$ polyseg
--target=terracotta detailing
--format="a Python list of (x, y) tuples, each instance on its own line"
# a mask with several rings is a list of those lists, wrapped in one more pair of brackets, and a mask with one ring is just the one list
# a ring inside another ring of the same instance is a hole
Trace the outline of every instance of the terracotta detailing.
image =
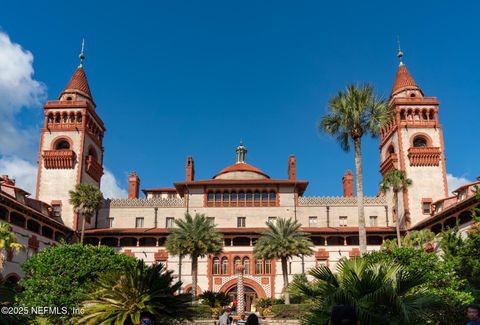
[(354, 195), (354, 179), (353, 174), (351, 170), (347, 170), (343, 176), (342, 178), (343, 194), (344, 197), (353, 197)]
[(86, 156), (86, 171), (95, 181), (100, 182), (100, 180), (103, 174), (103, 169), (102, 165), (97, 162), (95, 158), (91, 155)]
[(185, 181), (188, 182), (190, 182), (194, 180), (194, 176), (195, 172), (194, 167), (194, 162), (193, 157), (189, 156), (188, 158), (187, 156), (186, 167), (186, 177)]
[(360, 257), (360, 250), (358, 248), (354, 248), (349, 251), (349, 256), (350, 258), (355, 257)]
[[(261, 285), (256, 282), (253, 280), (246, 278), (243, 279), (245, 287), (245, 285), (253, 289), (259, 298), (265, 298), (267, 297), (265, 292)], [(224, 293), (228, 292), (231, 288), (237, 285), (238, 278), (235, 278), (227, 282), (221, 287), (219, 291)], [(272, 285), (272, 289), (270, 290), (273, 290), (273, 282)]]
[(75, 160), (75, 154), (73, 150), (44, 150), (42, 156), (44, 163), (45, 169), (73, 169)]
[(261, 280), (261, 284), (264, 285), (268, 285), (269, 283), (269, 278), (267, 277), (262, 277)]
[(222, 282), (222, 278), (218, 277), (217, 276), (214, 280), (214, 282), (216, 285), (220, 285)]
[(416, 90), (421, 91), (421, 90), (417, 85), (404, 64), (401, 64), (398, 69), (397, 72), (393, 87), (392, 88), (391, 95), (392, 97), (402, 91), (409, 90)]
[(329, 258), (329, 252), (324, 249), (320, 249), (316, 252), (315, 253), (315, 259), (318, 260), (328, 260)]
[(397, 169), (398, 169), (398, 157), (396, 153), (391, 153), (393, 154), (388, 155), (385, 160), (381, 163), (380, 168), (380, 172), (382, 176), (385, 176), (385, 174), (392, 170)]
[(38, 252), (39, 246), (39, 241), (36, 236), (37, 235), (31, 235), (33, 236), (29, 238), (28, 243), (28, 248), (33, 250), (34, 252)]
[(123, 255), (124, 254), (128, 256), (134, 257), (134, 253), (129, 249), (127, 249), (123, 251)]
[(245, 302), (243, 298), (244, 296), (244, 269), (243, 265), (238, 265), (236, 269), (237, 273), (238, 273), (237, 292), (237, 298), (238, 296), (237, 303), (237, 312), (240, 316), (244, 314), (245, 308)]
[(296, 159), (294, 155), (290, 155), (289, 159), (288, 160), (288, 179), (291, 180), (296, 180)]
[(78, 93), (87, 98), (93, 101), (93, 100), (87, 79), (84, 69), (80, 65), (76, 70), (67, 85), (65, 89), (61, 94), (60, 97), (64, 94), (71, 93)]
[(410, 161), (410, 166), (439, 166), (441, 155), (441, 151), (439, 147), (412, 147), (408, 149), (408, 157)]
[(139, 197), (140, 178), (137, 175), (135, 171), (132, 171), (128, 179), (128, 198), (131, 199), (138, 199)]
[(154, 254), (154, 258), (156, 262), (160, 261), (161, 262), (166, 262), (168, 259), (168, 252), (165, 250), (159, 250)]

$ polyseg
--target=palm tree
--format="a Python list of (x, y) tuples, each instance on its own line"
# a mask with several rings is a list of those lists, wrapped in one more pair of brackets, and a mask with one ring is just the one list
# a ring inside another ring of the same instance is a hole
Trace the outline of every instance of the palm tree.
[(0, 272), (3, 268), (5, 259), (5, 254), (8, 254), (8, 252), (13, 252), (21, 250), (24, 247), (16, 241), (16, 236), (9, 225), (5, 223), (0, 223)]
[(204, 214), (196, 214), (193, 218), (189, 213), (185, 213), (185, 219), (179, 219), (175, 220), (176, 227), (172, 229), (171, 233), (168, 236), (165, 244), (168, 252), (174, 255), (184, 256), (189, 255), (191, 259), (192, 285), (193, 300), (197, 297), (198, 259), (210, 254), (217, 255), (221, 253), (223, 249), (223, 237), (220, 233), (216, 231), (215, 226)]
[(406, 177), (406, 174), (402, 171), (394, 169), (396, 170), (389, 171), (384, 177), (380, 184), (380, 188), (383, 193), (385, 193), (390, 190), (394, 191), (393, 192), (393, 201), (396, 214), (396, 228), (398, 248), (402, 246), (400, 232), (400, 225), (403, 218), (400, 216), (398, 208), (398, 193), (405, 190), (409, 186), (412, 184), (412, 180)]
[(361, 324), (374, 324), (378, 325), (395, 324), (424, 324), (420, 319), (428, 312), (432, 312), (431, 308), (440, 307), (437, 297), (422, 285), (427, 282), (427, 270), (421, 270), (407, 271), (401, 266), (393, 263), (375, 262), (360, 258), (355, 258), (350, 260), (342, 259), (337, 266), (337, 272), (333, 273), (328, 267), (322, 266), (312, 269), (309, 273), (314, 279), (312, 283), (294, 282), (293, 286), (307, 297), (314, 299), (315, 306), (303, 320), (302, 324), (327, 324), (330, 317), (331, 308), (336, 305), (343, 304), (353, 305)]
[(340, 91), (337, 96), (330, 99), (328, 107), (329, 111), (327, 115), (323, 116), (319, 124), (319, 129), (325, 133), (336, 138), (343, 150), (347, 152), (350, 150), (350, 142), (353, 142), (355, 155), (356, 177), (357, 197), (360, 251), (362, 255), (366, 253), (366, 236), (363, 195), (361, 140), (363, 136), (368, 132), (373, 137), (377, 136), (381, 128), (391, 119), (392, 111), (390, 110), (386, 100), (377, 97), (372, 86), (367, 84), (362, 86), (353, 84), (348, 86), (344, 92)]
[(257, 241), (254, 247), (254, 252), (255, 258), (274, 259), (278, 259), (281, 261), (284, 285), (285, 299), (285, 305), (290, 303), (288, 288), (289, 281), (287, 263), (294, 255), (300, 257), (305, 255), (307, 256), (313, 253), (311, 247), (314, 246), (310, 239), (306, 236), (307, 234), (300, 231), (301, 225), (296, 220), (280, 218), (275, 223), (271, 222), (267, 222), (268, 230), (262, 233), (262, 235)]
[(83, 303), (84, 313), (78, 323), (89, 324), (141, 324), (142, 318), (149, 318), (156, 324), (172, 324), (175, 320), (190, 319), (192, 314), (190, 303), (190, 298), (188, 294), (177, 294), (176, 292), (183, 283), (175, 282), (171, 271), (166, 271), (163, 264), (148, 266), (141, 260), (132, 265), (128, 265), (124, 271), (104, 274), (97, 282), (94, 290)]
[(82, 220), (81, 233), (81, 243), (83, 243), (84, 234), (85, 228), (85, 221), (88, 217), (89, 220), (95, 213), (100, 208), (103, 201), (103, 196), (101, 192), (98, 188), (91, 184), (84, 183), (76, 184), (75, 191), (69, 191), (70, 198), (70, 202), (73, 206), (76, 213), (80, 216)]

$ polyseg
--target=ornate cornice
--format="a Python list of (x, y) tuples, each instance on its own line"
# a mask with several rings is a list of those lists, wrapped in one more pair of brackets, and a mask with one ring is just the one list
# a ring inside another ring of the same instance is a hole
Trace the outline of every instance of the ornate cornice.
[(120, 199), (108, 199), (104, 201), (103, 208), (120, 208), (124, 207), (126, 208), (149, 207), (161, 207), (180, 208), (185, 206), (183, 198), (173, 198), (165, 199), (161, 198), (143, 199), (131, 199), (124, 198)]
[[(357, 203), (357, 197), (349, 197), (337, 196), (335, 197), (299, 197), (299, 206), (355, 206)], [(385, 197), (376, 196), (374, 197), (364, 197), (364, 201), (365, 205), (379, 205), (383, 206), (387, 204), (385, 198)]]

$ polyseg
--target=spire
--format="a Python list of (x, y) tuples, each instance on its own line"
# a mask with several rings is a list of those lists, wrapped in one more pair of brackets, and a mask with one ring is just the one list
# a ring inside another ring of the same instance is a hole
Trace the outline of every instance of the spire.
[(404, 54), (400, 46), (400, 42), (398, 38), (398, 49), (397, 56), (400, 61), (395, 80), (391, 92), (391, 96), (394, 96), (403, 91), (408, 90), (416, 90), (420, 92), (423, 97), (423, 93), (416, 83), (403, 62), (403, 58)]
[[(79, 55), (80, 63), (67, 85), (60, 95), (61, 100), (64, 95), (78, 95), (89, 100), (93, 102), (93, 98), (89, 86), (85, 72), (83, 68), (83, 62), (85, 58), (84, 45), (84, 39), (82, 39), (82, 47), (81, 51)], [(69, 96), (65, 96), (68, 98)]]
[(236, 148), (236, 163), (245, 163), (246, 160), (247, 148), (244, 146), (242, 141), (240, 141), (240, 145)]

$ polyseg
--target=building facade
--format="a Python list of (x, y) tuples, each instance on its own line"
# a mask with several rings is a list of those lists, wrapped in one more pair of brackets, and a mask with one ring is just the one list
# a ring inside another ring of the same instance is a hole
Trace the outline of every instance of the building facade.
[[(128, 178), (128, 198), (107, 198), (95, 217), (86, 224), (85, 241), (94, 245), (107, 245), (121, 252), (152, 263), (162, 262), (181, 279), (185, 290), (191, 289), (191, 262), (187, 257), (181, 258), (168, 254), (164, 243), (176, 220), (183, 218), (185, 214), (206, 214), (224, 236), (224, 250), (219, 256), (208, 256), (199, 260), (198, 292), (208, 290), (225, 292), (234, 295), (236, 291), (236, 265), (243, 264), (247, 311), (256, 298), (277, 297), (282, 294), (283, 283), (279, 261), (254, 259), (253, 246), (268, 222), (281, 218), (291, 218), (300, 222), (314, 244), (314, 255), (289, 261), (288, 274), (292, 276), (322, 264), (333, 268), (341, 258), (359, 256), (358, 241), (357, 199), (354, 195), (354, 177), (351, 171), (346, 171), (342, 179), (343, 196), (335, 197), (304, 196), (309, 181), (297, 179), (296, 160), (293, 155), (286, 159), (287, 174), (284, 179), (273, 179), (265, 172), (247, 162), (247, 148), (241, 143), (236, 149), (232, 165), (226, 167), (210, 179), (196, 179), (193, 157), (187, 157), (185, 165), (185, 179), (174, 183), (171, 187), (142, 189), (144, 196), (140, 197), (140, 177), (133, 171)], [(99, 187), (103, 171), (103, 139), (106, 128), (97, 110), (81, 63), (57, 100), (48, 100), (44, 107), (45, 118), (40, 137), (36, 201), (32, 199), (5, 176), (0, 183), (0, 219), (11, 224), (19, 239), (29, 250), (7, 260), (2, 278), (22, 276), (18, 264), (39, 249), (56, 243), (62, 238), (73, 241), (79, 228), (77, 216), (69, 202), (68, 192), (77, 184), (87, 182)], [(442, 127), (439, 121), (439, 104), (435, 97), (426, 97), (405, 66), (401, 61), (390, 97), (395, 116), (391, 123), (382, 130), (380, 144), (380, 171), (382, 175), (393, 169), (403, 170), (413, 183), (400, 197), (399, 211), (394, 210), (391, 194), (365, 197), (365, 210), (368, 251), (378, 250), (384, 240), (395, 238), (395, 223), (400, 215), (402, 231), (429, 228), (436, 232), (460, 222), (464, 228), (472, 223), (469, 211), (476, 206), (474, 187), (480, 182), (465, 185), (448, 196)]]

